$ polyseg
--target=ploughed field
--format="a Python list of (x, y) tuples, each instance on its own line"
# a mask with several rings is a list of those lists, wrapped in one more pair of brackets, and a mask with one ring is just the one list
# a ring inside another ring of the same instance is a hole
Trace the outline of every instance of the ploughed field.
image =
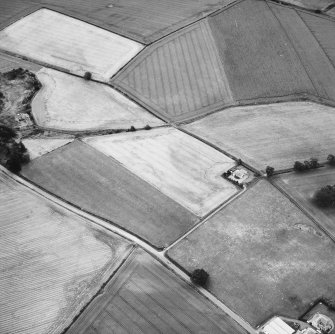
[(204, 268), (210, 275), (208, 289), (229, 307), (255, 327), (275, 314), (297, 318), (309, 308), (309, 304), (322, 296), (332, 298), (335, 293), (334, 283), (335, 265), (333, 260), (335, 248), (334, 243), (306, 216), (281, 193), (267, 181), (263, 180), (256, 184), (234, 201), (220, 211), (171, 249), (168, 252), (169, 257), (190, 272), (197, 268)]
[(197, 222), (197, 217), (189, 211), (129, 171), (115, 160), (96, 150), (84, 143), (76, 141), (56, 150), (32, 161), (22, 168), (22, 175), (48, 191), (77, 206), (84, 210), (103, 218), (137, 235), (157, 247), (165, 247), (189, 230)]
[(246, 333), (246, 331), (236, 323), (227, 315), (198, 293), (187, 283), (168, 270), (142, 250), (137, 249), (128, 259), (119, 271), (117, 275), (109, 281), (102, 294), (98, 295), (68, 330), (66, 334), (101, 333), (106, 333), (112, 331), (118, 333), (208, 333), (233, 334)]
[(148, 47), (113, 79), (113, 83), (120, 89), (143, 103), (151, 110), (166, 119), (179, 121), (195, 117), (217, 109), (220, 105), (233, 104), (233, 98), (212, 36), (207, 20), (202, 20)]
[(144, 105), (150, 110), (166, 120), (181, 122), (194, 119), (228, 106), (241, 104), (268, 103), (296, 99), (307, 96), (327, 101), (331, 103), (335, 103), (335, 52), (333, 46), (335, 42), (335, 21), (327, 16), (315, 14), (270, 2), (247, 0), (236, 3), (172, 34), (150, 45), (111, 80), (113, 85)]
[(92, 137), (85, 139), (85, 142), (105, 154), (112, 157), (121, 163), (126, 168), (198, 216), (203, 216), (236, 193), (239, 189), (230, 182), (222, 178), (221, 174), (235, 165), (234, 161), (211, 147), (192, 137), (174, 128), (161, 128), (148, 131), (132, 132), (106, 136)]
[(292, 168), (296, 160), (303, 161), (314, 157), (324, 160), (329, 153), (335, 152), (335, 134), (332, 130), (335, 125), (335, 109), (330, 107), (309, 102), (289, 102), (277, 104), (237, 107), (226, 109), (184, 126), (185, 130), (200, 137), (246, 162), (259, 170), (264, 170), (268, 164), (278, 170)]
[(295, 200), (307, 210), (325, 230), (335, 238), (335, 208), (320, 208), (314, 203), (313, 199), (315, 192), (327, 185), (335, 185), (335, 168), (331, 167), (324, 167), (315, 170), (302, 173), (295, 172), (283, 174), (279, 177), (276, 177), (276, 183)]
[(95, 225), (89, 221), (40, 196), (15, 181), (4, 172), (0, 170), (0, 249), (1, 253), (0, 264), (0, 313), (1, 333), (25, 333), (29, 334), (60, 333), (72, 322), (74, 318), (99, 290), (102, 284), (106, 282), (130, 251), (132, 247), (128, 241)]
[(68, 16), (43, 8), (27, 16), (7, 27), (0, 32), (0, 48), (10, 52), (24, 56), (45, 64), (53, 66), (83, 76), (85, 72), (91, 72), (94, 79), (106, 81), (140, 51), (144, 47), (138, 43)]
[(163, 122), (133, 102), (128, 99), (123, 95), (110, 87), (57, 71), (49, 69), (43, 69), (36, 74), (43, 87), (33, 101), (32, 106), (32, 111), (35, 119), (38, 125), (44, 127), (58, 130), (81, 131), (112, 129), (127, 129), (132, 126), (139, 127), (164, 125)]

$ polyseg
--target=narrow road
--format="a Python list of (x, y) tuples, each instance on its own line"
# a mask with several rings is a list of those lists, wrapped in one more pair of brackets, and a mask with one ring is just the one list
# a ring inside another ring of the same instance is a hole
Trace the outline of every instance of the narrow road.
[[(91, 221), (96, 224), (105, 228), (129, 240), (141, 247), (152, 256), (158, 260), (164, 265), (174, 272), (177, 275), (190, 284), (192, 284), (188, 275), (173, 263), (165, 256), (166, 250), (160, 251), (157, 250), (142, 240), (131, 234), (119, 228), (87, 213), (82, 211), (59, 199), (46, 192), (34, 185), (9, 171), (0, 165), (0, 170), (2, 171), (17, 182), (33, 191), (41, 197), (45, 198), (66, 209)], [(204, 296), (221, 309), (233, 319), (250, 334), (254, 334), (259, 333), (254, 328), (238, 315), (235, 313), (203, 287), (197, 287), (197, 290)], [(226, 202), (218, 207), (192, 230), (193, 231), (207, 221), (212, 216), (223, 207), (227, 205), (238, 196), (242, 194), (247, 189), (244, 189)], [(177, 241), (177, 242), (183, 239), (189, 232)]]

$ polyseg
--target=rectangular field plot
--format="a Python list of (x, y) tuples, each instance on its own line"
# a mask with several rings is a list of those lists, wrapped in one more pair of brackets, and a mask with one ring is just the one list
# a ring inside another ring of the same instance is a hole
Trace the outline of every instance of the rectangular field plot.
[(43, 69), (36, 74), (43, 86), (32, 102), (32, 112), (37, 123), (40, 126), (53, 129), (75, 131), (82, 131), (112, 129), (127, 129), (133, 126), (142, 128), (147, 125), (154, 126), (163, 125), (163, 122), (112, 88), (92, 81), (88, 81), (62, 72), (49, 69)]
[(238, 3), (224, 11), (209, 17), (209, 21), (231, 89), (234, 98), (238, 101), (261, 99), (265, 102), (267, 98), (288, 96), (303, 93), (310, 93), (315, 95), (315, 90), (294, 49), (287, 37), (285, 31), (273, 14), (267, 2), (247, 0)]
[(38, 195), (15, 181), (2, 171), (0, 171), (0, 269), (0, 333), (9, 333), (41, 334), (50, 333), (61, 333), (66, 327), (70, 325), (74, 318), (99, 290), (121, 263), (124, 258), (128, 256), (132, 246), (128, 241), (95, 225), (89, 221)]
[(3, 53), (0, 53), (0, 72), (7, 72), (13, 69), (16, 69), (20, 67), (24, 69), (26, 69), (33, 72), (36, 72), (42, 68), (38, 65), (24, 60), (7, 55)]
[(313, 10), (319, 9), (323, 9), (330, 5), (334, 3), (334, 0), (284, 0), (283, 2), (301, 7), (303, 7), (309, 9), (315, 9)]
[(141, 333), (145, 334), (172, 333), (189, 333), (246, 334), (245, 330), (236, 323), (228, 316), (194, 290), (191, 286), (179, 278), (143, 251), (137, 250), (129, 258), (118, 273), (106, 286), (103, 293), (95, 298), (89, 306), (68, 330), (66, 334), (103, 333), (110, 333), (111, 329), (115, 333)]
[(22, 174), (35, 183), (67, 201), (85, 210), (108, 220), (148, 241), (158, 247), (165, 247), (192, 228), (197, 220), (196, 216), (144, 181), (134, 175), (116, 161), (86, 144), (76, 141), (34, 160), (24, 167)]
[(117, 2), (110, 0), (56, 0), (34, 0), (34, 2), (38, 2), (77, 17), (83, 20), (129, 37), (145, 44), (150, 43), (168, 34), (185, 26), (207, 14), (216, 10), (234, 1), (235, 0), (164, 0), (142, 0), (138, 1), (134, 0), (118, 0)]
[(83, 22), (53, 11), (45, 9), (41, 9), (21, 19), (0, 32), (0, 48), (47, 64), (65, 69), (76, 74), (82, 75), (87, 71), (92, 73), (93, 78), (106, 81), (142, 49), (142, 45), (133, 41)]
[(259, 182), (181, 241), (168, 252), (169, 257), (190, 272), (197, 268), (204, 268), (210, 275), (208, 289), (229, 307), (254, 326), (277, 314), (293, 318), (297, 318), (310, 308), (309, 304), (322, 296), (332, 298), (335, 293), (334, 279), (335, 271), (334, 257), (335, 253), (335, 244), (324, 234), (295, 206), (280, 192), (268, 182), (264, 180)]
[(174, 128), (162, 128), (155, 130), (87, 138), (85, 142), (107, 155), (114, 158), (131, 171), (198, 216), (203, 216), (237, 192), (237, 187), (220, 176), (226, 171), (235, 165), (234, 161), (211, 147)]
[(181, 121), (196, 117), (217, 109), (218, 107), (233, 104), (233, 99), (227, 79), (222, 65), (207, 20), (202, 20), (146, 48), (141, 54), (113, 79), (113, 83), (131, 96), (145, 104), (152, 112), (156, 112), (162, 117), (169, 120)]
[(335, 109), (330, 107), (308, 102), (292, 102), (267, 105), (261, 105), (246, 107), (239, 107), (227, 109), (185, 126), (185, 129), (243, 160), (252, 166), (263, 171), (267, 165), (273, 166), (276, 170), (291, 168), (296, 160), (307, 160), (312, 157), (324, 160), (330, 152), (335, 152), (335, 132), (331, 130), (335, 127)]
[(314, 203), (313, 198), (316, 191), (327, 185), (335, 185), (335, 169), (330, 167), (324, 167), (319, 169), (302, 173), (298, 173), (294, 172), (286, 174), (283, 174), (279, 177), (275, 179), (277, 183), (281, 187), (311, 214), (322, 226), (325, 230), (335, 238), (335, 209), (331, 208), (320, 208)]

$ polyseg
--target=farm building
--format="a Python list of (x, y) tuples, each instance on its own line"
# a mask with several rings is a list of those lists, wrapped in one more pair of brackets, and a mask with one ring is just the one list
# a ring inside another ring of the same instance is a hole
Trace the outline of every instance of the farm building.
[(306, 321), (314, 327), (321, 331), (323, 333), (330, 333), (332, 332), (334, 328), (334, 324), (332, 320), (328, 317), (322, 314), (318, 313), (316, 313), (309, 319)]
[(276, 318), (271, 319), (264, 327), (261, 333), (264, 334), (292, 334), (296, 331), (293, 329), (288, 325), (280, 318), (278, 317), (274, 317)]

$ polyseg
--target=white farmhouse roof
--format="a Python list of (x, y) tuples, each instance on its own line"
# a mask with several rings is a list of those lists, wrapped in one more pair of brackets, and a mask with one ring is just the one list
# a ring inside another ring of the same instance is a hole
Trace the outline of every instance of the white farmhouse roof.
[(296, 331), (289, 326), (282, 320), (280, 318), (276, 317), (277, 318), (273, 318), (269, 323), (264, 326), (263, 331), (266, 334), (292, 334)]

